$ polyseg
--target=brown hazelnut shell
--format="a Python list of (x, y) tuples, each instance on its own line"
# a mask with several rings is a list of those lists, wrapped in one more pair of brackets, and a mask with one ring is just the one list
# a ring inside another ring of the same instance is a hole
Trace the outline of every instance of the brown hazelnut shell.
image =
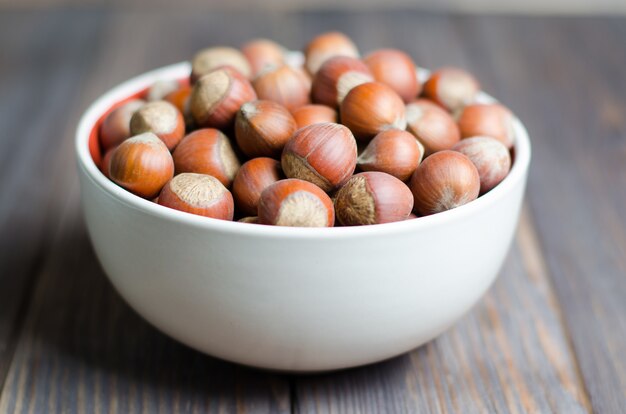
[(452, 148), (460, 139), (459, 129), (451, 115), (439, 106), (426, 99), (419, 99), (408, 104), (406, 108), (407, 126), (407, 130), (412, 133), (425, 148), (425, 154), (429, 155), (435, 152)]
[(373, 171), (356, 174), (336, 193), (334, 202), (336, 218), (339, 223), (346, 226), (379, 224), (407, 220), (413, 208), (413, 196), (409, 188), (400, 180), (386, 173)]
[(424, 85), (423, 92), (424, 96), (451, 112), (455, 112), (474, 101), (477, 94), (480, 88), (478, 81), (469, 73), (463, 69), (451, 67), (445, 67), (434, 71)]
[(366, 65), (368, 66), (376, 81), (387, 85), (400, 95), (404, 102), (410, 102), (421, 92), (421, 84), (417, 76), (417, 71), (416, 66), (412, 58), (404, 52), (396, 49), (379, 49), (369, 54), (363, 59)]
[(250, 215), (257, 215), (258, 203), (263, 190), (274, 183), (284, 178), (280, 164), (280, 162), (274, 159), (265, 157), (258, 157), (250, 160), (243, 164), (237, 173), (233, 182), (232, 191), (238, 211)]
[(464, 138), (475, 136), (487, 136), (495, 138), (504, 144), (507, 148), (511, 149), (514, 144), (514, 117), (511, 111), (501, 104), (495, 103), (493, 104), (474, 104), (466, 106), (460, 114), (458, 121), (461, 137)]
[(334, 123), (338, 123), (338, 115), (336, 110), (328, 106), (316, 104), (311, 104), (300, 107), (292, 112), (292, 113), (298, 129), (317, 123), (329, 122)]
[(147, 103), (137, 110), (130, 119), (130, 131), (132, 135), (137, 135), (146, 132), (152, 132), (160, 138), (170, 150), (176, 147), (185, 134), (185, 123), (181, 112), (170, 102), (159, 100), (155, 100)]
[(252, 75), (251, 69), (247, 59), (239, 50), (231, 47), (216, 46), (200, 50), (195, 55), (192, 60), (192, 70), (190, 78), (193, 85), (199, 78), (216, 69), (227, 66), (235, 70), (248, 80)]
[(211, 175), (216, 178), (226, 187), (229, 188), (237, 172), (240, 167), (240, 163), (232, 147), (228, 138), (220, 131), (215, 129), (208, 128), (194, 131), (186, 136), (179, 144), (176, 149), (172, 154), (177, 174), (188, 172), (194, 173)]
[(485, 193), (492, 189), (504, 179), (509, 173), (511, 166), (511, 158), (510, 153), (506, 146), (501, 142), (494, 138), (483, 136), (477, 136), (463, 139), (452, 148), (457, 151), (465, 155), (473, 162), (477, 169), (480, 177), (480, 192)]
[(148, 132), (129, 138), (120, 144), (111, 155), (109, 166), (109, 175), (112, 181), (131, 192), (146, 199), (151, 199), (158, 195), (163, 186), (172, 178), (174, 171), (174, 165), (171, 154), (165, 145), (155, 134)]
[(235, 133), (237, 144), (241, 150), (246, 156), (251, 158), (265, 156), (279, 158), (286, 143), (291, 137), (297, 128), (296, 122), (290, 112), (283, 106), (275, 102), (263, 100), (257, 100), (243, 104), (237, 114), (235, 125)]
[(345, 56), (359, 58), (359, 52), (356, 46), (350, 38), (341, 32), (327, 32), (317, 36), (310, 41), (305, 48), (304, 52), (305, 58), (305, 67), (310, 74), (314, 75), (326, 60), (335, 56)]
[(340, 112), (341, 122), (351, 130), (357, 139), (366, 140), (385, 130), (394, 128), (399, 129), (405, 129), (406, 123), (404, 102), (398, 94), (385, 84), (374, 82), (370, 82), (356, 86), (349, 92), (341, 103)]
[(164, 99), (174, 105), (180, 112), (184, 114), (187, 104), (189, 98), (191, 94), (192, 88), (190, 85), (185, 85), (176, 90), (171, 92), (164, 97)]
[(110, 179), (110, 174), (109, 170), (110, 166), (110, 163), (113, 153), (117, 147), (116, 148), (112, 148), (106, 151), (102, 159), (102, 161), (100, 165), (100, 169), (101, 171), (106, 177)]
[(384, 172), (393, 176), (402, 181), (407, 181), (411, 176), (422, 160), (424, 153), (424, 148), (412, 134), (404, 130), (390, 129), (377, 134), (374, 138), (357, 158), (357, 164), (360, 169), (364, 171), (377, 171)]
[(102, 147), (105, 151), (118, 145), (131, 136), (130, 127), (130, 121), (134, 113), (147, 102), (138, 98), (127, 102), (110, 112), (104, 119), (100, 127), (100, 133), (99, 137)]
[(258, 208), (258, 217), (259, 223), (283, 226), (306, 227), (332, 227), (334, 223), (334, 208), (330, 197), (321, 189), (310, 182), (297, 179), (285, 179), (272, 184), (263, 191), (260, 198)]
[(256, 93), (248, 80), (234, 69), (227, 67), (223, 67), (210, 72), (199, 79), (194, 86), (189, 99), (189, 108), (195, 122), (200, 127), (206, 127), (222, 129), (229, 127), (233, 124), (237, 113), (242, 104), (257, 99)]
[(356, 166), (357, 150), (356, 142), (350, 130), (343, 125), (330, 123), (318, 123), (303, 128), (296, 131), (291, 139), (286, 144), (281, 157), (281, 165), (286, 176), (290, 178), (296, 178), (312, 182), (327, 192), (333, 191), (343, 185), (353, 173)]
[(254, 79), (253, 84), (254, 88), (259, 99), (273, 101), (282, 105), (291, 111), (310, 103), (311, 80), (299, 70), (285, 64), (281, 66), (266, 69), (262, 72)]
[(247, 42), (241, 47), (241, 51), (248, 61), (250, 65), (252, 75), (250, 79), (253, 79), (260, 73), (269, 67), (281, 65), (285, 63), (285, 50), (282, 46), (271, 40), (267, 39), (254, 39)]
[(218, 179), (209, 175), (190, 173), (183, 173), (174, 177), (164, 186), (159, 195), (158, 200), (158, 204), (181, 211), (202, 216), (225, 220), (233, 220), (234, 208), (233, 198), (231, 194)]
[(330, 107), (337, 108), (341, 102), (352, 88), (360, 84), (374, 81), (374, 78), (367, 65), (359, 59), (345, 56), (336, 56), (327, 60), (318, 70), (313, 79), (311, 95), (313, 102), (325, 105)]
[(420, 215), (428, 215), (459, 207), (477, 198), (480, 190), (480, 180), (478, 171), (470, 159), (459, 152), (448, 150), (444, 150), (431, 155), (424, 160), (414, 173), (409, 184), (414, 197), (414, 210)]

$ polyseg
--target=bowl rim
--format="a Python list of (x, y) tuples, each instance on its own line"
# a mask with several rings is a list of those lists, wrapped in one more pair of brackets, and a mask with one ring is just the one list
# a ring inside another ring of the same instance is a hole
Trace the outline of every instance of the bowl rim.
[[(515, 160), (507, 177), (492, 190), (469, 203), (459, 207), (439, 213), (405, 221), (364, 226), (309, 228), (260, 225), (215, 219), (171, 209), (135, 195), (107, 179), (94, 162), (89, 149), (89, 136), (94, 126), (101, 116), (115, 104), (148, 87), (157, 80), (180, 79), (188, 75), (191, 67), (189, 62), (181, 62), (143, 73), (117, 85), (96, 99), (81, 116), (75, 135), (75, 148), (78, 166), (90, 181), (109, 196), (131, 208), (162, 219), (178, 222), (213, 231), (250, 236), (268, 236), (311, 239), (320, 238), (337, 238), (398, 233), (419, 231), (426, 228), (457, 220), (461, 220), (496, 203), (516, 188), (526, 177), (531, 157), (531, 146), (527, 130), (517, 116), (513, 123), (515, 138)], [(494, 98), (481, 91), (475, 101), (484, 103), (497, 102)], [(426, 78), (429, 72), (425, 69), (418, 69), (420, 78)]]

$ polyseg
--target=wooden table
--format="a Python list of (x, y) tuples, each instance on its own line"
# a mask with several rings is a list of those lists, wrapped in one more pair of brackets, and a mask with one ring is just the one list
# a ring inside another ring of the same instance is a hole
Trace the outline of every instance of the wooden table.
[[(38, 413), (47, 412), (176, 412), (423, 413), (626, 412), (626, 18), (549, 18), (454, 16), (411, 12), (343, 13), (120, 13), (99, 10), (0, 13), (0, 368), (0, 412)], [(236, 45), (253, 36), (271, 36), (291, 48), (300, 48), (311, 35), (337, 27), (351, 35), (363, 50), (389, 46), (405, 49), (423, 66), (460, 65), (477, 74), (485, 89), (507, 103), (529, 127), (534, 149), (526, 202), (515, 243), (497, 282), (473, 310), (440, 338), (406, 355), (376, 365), (316, 376), (286, 376), (249, 369), (199, 354), (156, 331), (132, 311), (114, 291), (96, 261), (81, 218), (73, 149), (73, 133), (80, 113), (98, 95), (124, 79), (155, 67), (187, 59), (202, 46), (225, 43)]]

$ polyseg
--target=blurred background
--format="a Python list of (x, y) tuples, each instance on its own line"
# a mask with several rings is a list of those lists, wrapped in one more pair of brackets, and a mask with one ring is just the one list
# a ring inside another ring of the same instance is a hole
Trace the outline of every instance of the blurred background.
[(579, 14), (597, 14), (626, 13), (626, 3), (622, 0), (529, 0), (522, 1), (502, 0), (344, 0), (268, 0), (264, 1), (250, 0), (209, 1), (193, 0), (180, 0), (176, 1), (160, 0), (151, 1), (137, 0), (1, 0), (0, 5), (7, 7), (17, 7), (25, 9), (50, 8), (62, 6), (85, 7), (105, 7), (131, 9), (159, 8), (173, 10), (195, 9), (216, 10), (248, 10), (255, 8), (262, 10), (308, 10), (331, 9), (337, 10), (366, 9), (370, 10), (399, 8), (428, 11), (444, 11), (478, 13)]

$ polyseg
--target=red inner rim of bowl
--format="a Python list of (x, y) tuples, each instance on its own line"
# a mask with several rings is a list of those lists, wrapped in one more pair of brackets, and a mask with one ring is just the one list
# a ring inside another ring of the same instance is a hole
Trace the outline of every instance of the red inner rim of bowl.
[[(105, 118), (114, 110), (130, 101), (137, 99), (145, 99), (150, 88), (148, 87), (117, 102), (112, 105), (102, 114), (94, 124), (90, 132), (88, 143), (90, 155), (98, 168), (102, 167), (101, 166), (103, 155), (103, 149), (100, 143), (100, 128)], [(189, 85), (189, 79), (187, 78), (178, 80), (180, 88), (185, 87)]]

